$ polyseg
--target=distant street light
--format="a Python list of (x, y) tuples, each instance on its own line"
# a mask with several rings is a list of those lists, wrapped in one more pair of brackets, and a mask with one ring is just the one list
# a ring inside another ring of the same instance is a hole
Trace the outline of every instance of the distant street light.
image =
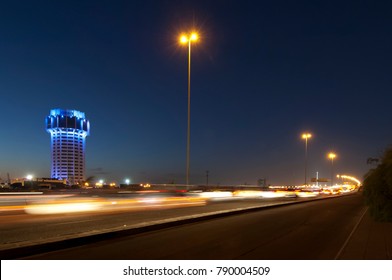
[(187, 44), (188, 46), (188, 115), (187, 136), (187, 150), (186, 171), (186, 185), (189, 185), (189, 175), (190, 169), (189, 165), (190, 159), (190, 87), (191, 59), (191, 41), (196, 42), (198, 39), (198, 35), (196, 32), (192, 32), (188, 34), (182, 34), (180, 37), (180, 43), (184, 45)]
[(361, 185), (361, 181), (360, 181), (354, 177), (352, 176), (344, 175), (340, 175), (340, 179), (341, 177), (343, 181), (343, 179), (349, 179), (347, 180), (353, 181), (358, 185), (356, 186), (360, 186)]
[(331, 159), (331, 188), (333, 185), (333, 162), (336, 157), (336, 154), (332, 152), (331, 151), (328, 155), (328, 158)]
[(302, 135), (302, 139), (305, 139), (305, 187), (307, 184), (307, 151), (308, 139), (312, 137), (313, 136), (309, 133), (305, 133), (303, 134)]

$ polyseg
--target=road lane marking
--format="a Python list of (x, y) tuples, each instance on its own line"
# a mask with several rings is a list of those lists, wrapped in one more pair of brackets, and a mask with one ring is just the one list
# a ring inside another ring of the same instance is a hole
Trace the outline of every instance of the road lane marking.
[(368, 209), (368, 207), (365, 207), (362, 214), (358, 220), (356, 224), (351, 232), (343, 245), (337, 254), (334, 259), (336, 260), (339, 259), (340, 256), (344, 250), (351, 239), (353, 235), (357, 229), (362, 220), (366, 213)]
[(91, 220), (86, 220), (76, 221), (64, 222), (52, 224), (55, 226), (60, 225), (73, 224), (78, 223), (89, 222), (96, 221), (94, 220), (93, 220), (89, 219)]

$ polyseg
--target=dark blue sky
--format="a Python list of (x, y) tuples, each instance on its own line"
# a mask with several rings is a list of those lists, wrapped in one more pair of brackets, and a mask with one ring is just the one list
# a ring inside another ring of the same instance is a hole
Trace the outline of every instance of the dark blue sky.
[(91, 135), (87, 138), (86, 175), (120, 182), (127, 176), (135, 182), (185, 183), (187, 108), (187, 49), (178, 45), (180, 31), (196, 28), (201, 34), (200, 42), (192, 47), (191, 183), (205, 183), (205, 170), (210, 171), (210, 183), (231, 184), (253, 183), (265, 176), (270, 184), (301, 184), (304, 180), (304, 142), (300, 137), (302, 132), (309, 131), (315, 136), (309, 141), (309, 177), (330, 177), (331, 163), (326, 156), (329, 151), (334, 150), (338, 156), (334, 163), (335, 172), (362, 177), (370, 167), (366, 163), (367, 157), (378, 157), (392, 142), (391, 109), (392, 97), (392, 5), (389, 1), (112, 1), (1, 1), (0, 6), (0, 94), (1, 100), (0, 176), (22, 177), (29, 173), (42, 177), (50, 177), (50, 136), (45, 130), (44, 121), (51, 108), (75, 109), (85, 112), (91, 124)]

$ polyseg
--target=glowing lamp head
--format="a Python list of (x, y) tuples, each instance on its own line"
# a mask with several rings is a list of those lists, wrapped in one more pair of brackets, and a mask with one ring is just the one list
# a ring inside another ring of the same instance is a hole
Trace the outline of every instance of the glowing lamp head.
[(336, 154), (332, 153), (329, 153), (328, 156), (328, 158), (334, 160), (332, 159), (336, 158)]
[(195, 32), (193, 32), (188, 35), (186, 34), (182, 34), (180, 37), (180, 43), (182, 44), (186, 44), (191, 42), (192, 41), (198, 41), (199, 37), (197, 33)]
[(312, 137), (313, 136), (309, 133), (305, 133), (303, 134), (302, 135), (302, 139), (307, 139)]
[(181, 35), (180, 38), (180, 43), (184, 44), (188, 43), (188, 37), (185, 35)]
[(198, 39), (198, 34), (194, 32), (190, 35), (190, 40), (193, 41), (197, 41)]
[(29, 175), (26, 176), (27, 181), (28, 180), (32, 180), (33, 178), (33, 176), (29, 174)]

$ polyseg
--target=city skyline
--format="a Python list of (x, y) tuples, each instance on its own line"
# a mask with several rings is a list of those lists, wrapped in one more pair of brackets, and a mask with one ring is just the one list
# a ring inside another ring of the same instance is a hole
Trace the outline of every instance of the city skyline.
[(304, 183), (304, 142), (300, 135), (306, 132), (313, 134), (307, 145), (307, 180), (317, 176), (331, 178), (331, 164), (327, 154), (334, 152), (337, 156), (333, 164), (336, 174), (342, 173), (360, 178), (373, 166), (367, 164), (367, 159), (379, 157), (392, 142), (389, 107), (392, 101), (390, 77), (392, 72), (391, 4), (355, 1), (316, 3), (310, 1), (269, 3), (249, 1), (178, 1), (173, 2), (151, 1), (66, 1), (54, 3), (43, 1), (38, 4), (21, 1), (0, 4), (0, 95), (2, 99), (0, 178), (21, 177), (31, 174), (38, 177), (50, 177), (50, 143), (43, 122), (49, 110), (53, 108), (75, 109), (86, 113), (93, 125), (86, 148), (86, 176), (121, 183), (128, 177), (134, 182), (171, 183), (185, 184), (187, 115), (187, 51), (179, 45), (178, 36), (193, 29), (199, 30), (200, 40), (192, 49), (192, 83), (190, 184), (205, 184), (207, 169), (209, 184), (256, 184), (258, 179), (265, 178), (269, 184), (295, 185)]

